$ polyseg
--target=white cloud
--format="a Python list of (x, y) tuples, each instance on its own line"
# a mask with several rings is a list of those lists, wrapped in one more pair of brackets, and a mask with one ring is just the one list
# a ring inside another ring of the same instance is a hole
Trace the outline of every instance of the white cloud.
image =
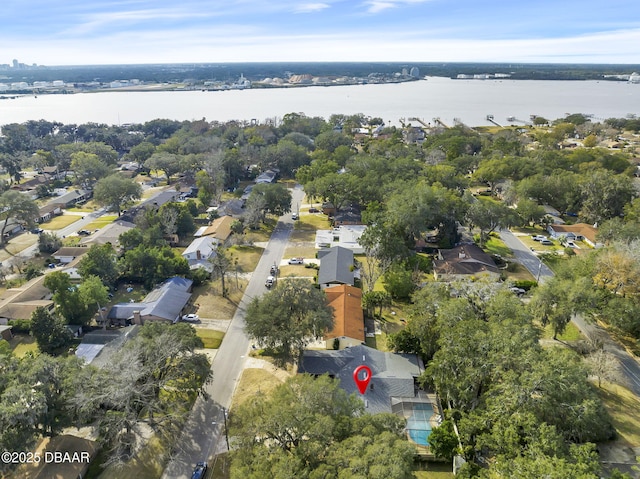
[(372, 13), (378, 13), (385, 10), (398, 7), (404, 5), (423, 3), (430, 0), (368, 0), (363, 3), (367, 8), (367, 12)]
[(294, 10), (295, 13), (311, 13), (320, 11), (330, 7), (330, 5), (325, 3), (308, 3), (297, 6)]

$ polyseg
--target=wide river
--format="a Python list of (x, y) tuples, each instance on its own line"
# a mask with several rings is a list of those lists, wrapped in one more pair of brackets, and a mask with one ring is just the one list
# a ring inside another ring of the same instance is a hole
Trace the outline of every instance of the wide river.
[(224, 121), (235, 120), (258, 120), (277, 119), (288, 113), (295, 112), (327, 119), (333, 113), (352, 114), (361, 113), (369, 116), (382, 118), (388, 124), (398, 125), (400, 120), (416, 117), (430, 124), (436, 117), (446, 124), (452, 124), (456, 119), (470, 126), (490, 125), (486, 115), (493, 115), (495, 122), (505, 125), (509, 116), (515, 118), (517, 123), (530, 120), (530, 115), (537, 115), (552, 120), (574, 113), (592, 114), (595, 119), (622, 118), (631, 114), (640, 116), (640, 84), (610, 81), (564, 81), (456, 80), (438, 77), (430, 77), (416, 82), (393, 84), (237, 90), (209, 92), (197, 91), (118, 92), (82, 93), (70, 95), (42, 95), (0, 100), (0, 125), (41, 119), (79, 124), (90, 122), (110, 124), (140, 123), (155, 119)]

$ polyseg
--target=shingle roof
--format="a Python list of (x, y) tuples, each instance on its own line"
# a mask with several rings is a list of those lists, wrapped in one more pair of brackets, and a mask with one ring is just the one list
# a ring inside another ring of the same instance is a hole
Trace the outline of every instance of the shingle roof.
[(354, 261), (354, 256), (353, 251), (338, 246), (318, 251), (318, 257), (320, 260), (320, 266), (318, 276), (318, 284), (325, 284), (338, 283), (354, 285), (354, 275), (352, 268)]
[(465, 244), (446, 250), (443, 249), (439, 250), (439, 254), (442, 259), (434, 260), (434, 269), (437, 274), (465, 274), (494, 273), (499, 274), (499, 270), (491, 257), (475, 244)]
[(202, 236), (210, 236), (224, 242), (227, 240), (231, 233), (231, 224), (236, 220), (230, 216), (221, 216), (213, 221), (211, 225), (209, 226), (203, 231)]
[(329, 303), (334, 310), (334, 319), (333, 330), (324, 335), (325, 340), (340, 337), (346, 337), (365, 342), (364, 317), (362, 307), (362, 289), (347, 285), (338, 285), (324, 289)]
[(140, 302), (136, 303), (120, 303), (113, 306), (108, 314), (108, 318), (113, 319), (132, 319), (134, 311), (139, 311), (142, 317), (149, 316), (153, 316), (172, 321), (176, 319), (191, 297), (191, 293), (188, 292), (193, 282), (185, 278), (178, 277), (174, 277), (169, 279), (153, 290)]
[[(340, 380), (340, 387), (350, 394), (354, 393), (366, 401), (365, 412), (370, 413), (391, 412), (391, 398), (411, 398), (416, 397), (415, 380), (423, 371), (422, 364), (416, 355), (400, 354), (379, 351), (365, 346), (357, 346), (338, 351), (331, 350), (323, 351), (304, 351), (301, 366), (298, 372), (316, 375), (328, 374)], [(353, 380), (353, 372), (361, 363), (366, 365), (372, 370), (372, 377), (365, 395), (361, 396)]]

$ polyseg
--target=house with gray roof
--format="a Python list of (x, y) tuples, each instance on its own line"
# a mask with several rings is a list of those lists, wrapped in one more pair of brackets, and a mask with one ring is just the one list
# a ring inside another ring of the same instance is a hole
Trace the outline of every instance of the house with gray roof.
[(365, 394), (361, 396), (365, 401), (365, 412), (372, 414), (385, 412), (392, 413), (392, 398), (414, 398), (418, 395), (417, 379), (424, 370), (424, 365), (417, 355), (407, 354), (400, 354), (380, 351), (364, 345), (359, 345), (340, 350), (304, 350), (299, 372), (314, 375), (321, 375), (326, 374), (340, 381), (340, 387), (350, 394), (360, 395), (353, 378), (353, 372), (359, 365), (367, 365), (371, 370), (372, 376)]
[(320, 264), (318, 276), (318, 282), (322, 289), (333, 285), (344, 284), (353, 286), (355, 281), (354, 268), (354, 254), (351, 250), (338, 246), (318, 251), (318, 257), (320, 260)]
[(95, 244), (102, 245), (110, 242), (115, 248), (119, 243), (119, 238), (121, 234), (135, 228), (135, 224), (131, 222), (120, 219), (118, 219), (107, 225), (89, 236), (84, 237), (80, 242), (81, 245), (91, 245)]
[(143, 324), (147, 321), (166, 321), (177, 322), (181, 316), (191, 297), (192, 280), (180, 277), (174, 277), (167, 280), (149, 293), (145, 297), (141, 302), (127, 303), (120, 303), (113, 306), (106, 317), (111, 321), (128, 324)]
[(135, 325), (117, 329), (101, 330), (96, 330), (85, 334), (75, 352), (76, 356), (84, 360), (86, 364), (91, 364), (98, 367), (104, 366), (124, 345), (128, 340), (134, 337), (138, 334), (140, 326)]
[[(405, 419), (407, 439), (415, 445), (419, 454), (430, 456), (428, 437), (432, 429), (440, 424), (442, 420), (441, 409), (436, 395), (422, 390), (417, 386), (417, 380), (424, 370), (424, 365), (418, 355), (384, 352), (361, 345), (339, 350), (304, 350), (298, 372), (317, 376), (326, 374), (339, 381), (339, 386), (349, 394), (354, 394), (363, 400), (365, 412), (370, 414), (385, 413), (392, 413)], [(365, 391), (361, 396), (353, 377), (355, 369), (363, 364), (371, 368), (371, 379)]]

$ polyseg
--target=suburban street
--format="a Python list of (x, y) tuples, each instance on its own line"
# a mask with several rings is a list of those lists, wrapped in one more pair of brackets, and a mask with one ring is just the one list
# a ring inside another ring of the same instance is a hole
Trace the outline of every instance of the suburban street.
[[(588, 322), (580, 315), (574, 315), (572, 320), (585, 337), (591, 337), (595, 334), (604, 341), (604, 349), (614, 355), (620, 363), (624, 384), (640, 398), (640, 365), (637, 360), (620, 345), (612, 339), (606, 331), (594, 323)], [(511, 232), (507, 230), (502, 230), (499, 232), (501, 238), (508, 247), (512, 250), (517, 261), (527, 268), (531, 273), (535, 277), (542, 283), (553, 276), (553, 272)]]
[[(208, 398), (200, 397), (196, 400), (189, 419), (183, 430), (182, 437), (177, 440), (174, 453), (162, 477), (166, 479), (190, 479), (195, 464), (201, 461), (211, 462), (212, 457), (227, 450), (224, 427), (225, 423), (224, 415), (230, 406), (233, 394), (243, 372), (250, 344), (244, 330), (244, 320), (246, 308), (254, 298), (259, 297), (267, 291), (264, 283), (269, 273), (270, 265), (279, 264), (283, 256), (294, 223), (290, 213), (280, 218), (253, 274), (212, 364), (213, 380), (205, 388)], [(294, 213), (304, 197), (304, 192), (298, 185), (292, 192), (292, 209)]]

